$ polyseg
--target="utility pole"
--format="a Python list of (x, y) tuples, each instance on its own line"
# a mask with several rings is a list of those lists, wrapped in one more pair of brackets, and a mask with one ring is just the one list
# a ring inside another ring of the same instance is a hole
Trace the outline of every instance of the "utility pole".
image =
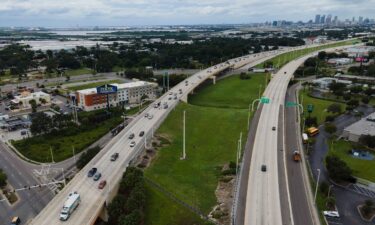
[(75, 164), (76, 164), (76, 161), (75, 150), (74, 146), (72, 146), (73, 156)]
[(314, 198), (314, 202), (316, 205), (316, 200), (318, 188), (319, 185), (320, 173), (321, 172), (320, 169), (317, 169), (318, 173), (318, 175), (317, 179), (315, 193)]
[(184, 109), (183, 116), (183, 153), (181, 159), (181, 160), (185, 160), (186, 158), (186, 112)]
[(50, 145), (50, 151), (51, 155), (52, 163), (54, 163), (53, 153), (52, 148)]

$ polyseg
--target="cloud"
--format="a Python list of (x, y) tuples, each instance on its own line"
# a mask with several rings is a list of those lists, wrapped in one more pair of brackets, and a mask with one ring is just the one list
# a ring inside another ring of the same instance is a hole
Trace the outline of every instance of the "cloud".
[[(13, 25), (16, 23), (21, 26), (23, 20), (25, 25), (33, 26), (38, 26), (72, 24), (101, 25), (105, 23), (108, 25), (156, 24), (154, 23), (167, 24), (218, 23), (257, 22), (282, 19), (293, 20), (302, 20), (313, 19), (315, 14), (335, 14), (342, 18), (361, 15), (370, 17), (373, 16), (371, 10), (375, 5), (375, 0), (283, 0), (271, 0), (267, 1), (261, 0), (0, 0), (0, 25)], [(22, 15), (20, 18), (14, 15)]]

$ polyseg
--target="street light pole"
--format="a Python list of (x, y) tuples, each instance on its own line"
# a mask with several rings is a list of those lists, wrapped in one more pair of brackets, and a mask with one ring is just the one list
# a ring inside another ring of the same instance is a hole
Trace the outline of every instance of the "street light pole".
[(330, 196), (331, 188), (335, 185), (330, 185), (329, 188), (328, 193), (328, 197), (327, 198), (331, 197)]
[(315, 192), (314, 199), (314, 203), (316, 203), (317, 192), (318, 190), (320, 175), (320, 171), (321, 173), (320, 169), (317, 169), (318, 173), (318, 175), (317, 179)]
[(51, 155), (52, 163), (54, 163), (53, 153), (52, 148), (50, 145), (50, 151)]
[(181, 159), (184, 160), (185, 160), (186, 156), (186, 112), (184, 109), (183, 116), (183, 154)]

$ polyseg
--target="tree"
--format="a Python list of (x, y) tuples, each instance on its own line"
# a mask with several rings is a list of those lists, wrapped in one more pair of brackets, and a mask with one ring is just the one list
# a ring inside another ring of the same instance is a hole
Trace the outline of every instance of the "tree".
[(120, 225), (140, 225), (142, 220), (142, 213), (138, 210), (136, 210), (131, 213), (127, 215), (124, 215), (119, 218), (118, 223)]
[(351, 100), (347, 102), (347, 106), (348, 106), (354, 109), (355, 108), (359, 106), (359, 101), (356, 99), (351, 99)]
[(363, 91), (362, 86), (354, 86), (350, 88), (350, 92), (356, 94), (357, 94)]
[(7, 177), (7, 175), (2, 171), (4, 170), (0, 169), (0, 187), (2, 187), (6, 185)]
[(364, 96), (363, 98), (362, 96), (361, 102), (365, 104), (368, 104), (370, 102), (370, 98), (366, 96)]
[(327, 53), (324, 51), (320, 51), (318, 54), (318, 58), (321, 60), (325, 60), (326, 56), (327, 58)]
[(349, 94), (345, 94), (344, 93), (343, 98), (345, 101), (349, 101), (351, 99), (351, 95)]
[(30, 106), (31, 105), (32, 111), (34, 114), (37, 110), (35, 109), (37, 109), (37, 105), (35, 100), (33, 99), (29, 101)]
[(38, 112), (40, 113), (35, 113), (32, 117), (32, 123), (30, 127), (30, 130), (33, 135), (37, 135), (45, 133), (49, 133), (53, 126), (51, 117), (42, 112)]
[(306, 127), (315, 126), (317, 125), (317, 118), (315, 117), (307, 117), (305, 120), (305, 125)]
[(112, 201), (109, 205), (108, 208), (109, 220), (109, 224), (116, 224), (116, 223), (121, 216), (122, 215), (124, 214), (124, 208), (126, 201), (126, 197), (122, 195), (117, 195)]
[(370, 148), (375, 148), (375, 136), (367, 135), (361, 135), (359, 139), (359, 143), (360, 143)]
[(334, 82), (329, 84), (329, 90), (334, 94), (337, 96), (339, 96), (343, 95), (346, 89), (346, 85), (342, 83), (341, 83)]
[(338, 114), (342, 112), (342, 108), (340, 104), (334, 103), (332, 104), (327, 107), (327, 111), (329, 112), (336, 113)]
[(333, 134), (335, 131), (336, 133), (337, 127), (332, 123), (327, 123), (325, 126), (325, 131), (330, 134)]
[(352, 170), (348, 167), (346, 163), (336, 156), (334, 155), (330, 155), (326, 157), (326, 165), (328, 172), (329, 177), (336, 182), (349, 181), (352, 179)]
[(46, 99), (42, 98), (40, 98), (39, 101), (41, 104), (46, 104), (47, 103)]
[(369, 216), (375, 209), (374, 203), (373, 201), (369, 199), (370, 200), (366, 200), (364, 205), (363, 205), (361, 209), (362, 209), (362, 211), (365, 216)]

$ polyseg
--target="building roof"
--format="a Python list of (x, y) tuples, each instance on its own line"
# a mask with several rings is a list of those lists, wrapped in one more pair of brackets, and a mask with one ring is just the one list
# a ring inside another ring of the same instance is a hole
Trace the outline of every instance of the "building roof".
[(337, 74), (333, 77), (339, 78), (354, 79), (366, 80), (371, 81), (375, 80), (375, 77), (363, 76), (347, 75)]
[(375, 112), (368, 116), (349, 126), (345, 128), (345, 131), (347, 131), (352, 134), (361, 135), (370, 135), (375, 136)]
[[(135, 82), (121, 83), (122, 84), (115, 83), (109, 84), (115, 86), (118, 88), (118, 90), (123, 89), (138, 87), (149, 85), (155, 84), (154, 83), (143, 81), (133, 81)], [(95, 88), (91, 88), (87, 89), (79, 90), (76, 92), (83, 94), (95, 94), (97, 93), (97, 89)]]

